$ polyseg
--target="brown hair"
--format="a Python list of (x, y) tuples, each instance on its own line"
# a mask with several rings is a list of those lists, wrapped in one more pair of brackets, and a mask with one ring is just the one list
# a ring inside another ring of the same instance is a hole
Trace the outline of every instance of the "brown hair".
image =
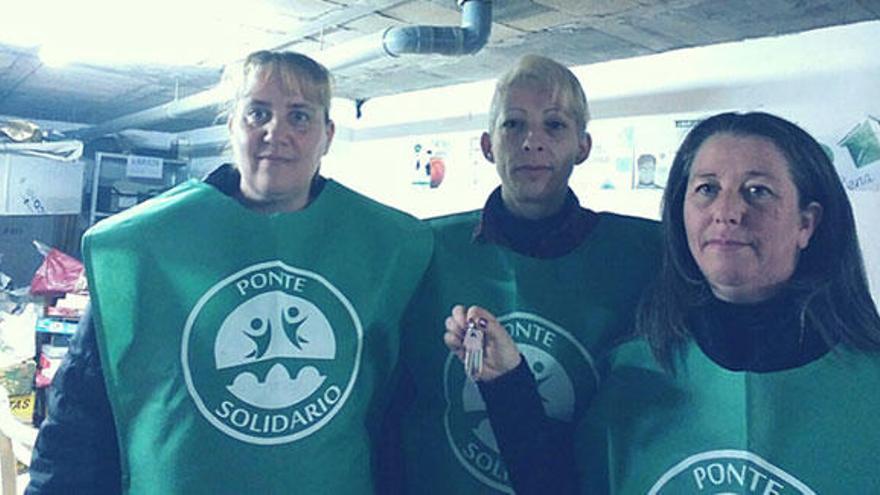
[(805, 131), (793, 123), (770, 113), (720, 113), (701, 122), (689, 132), (677, 152), (670, 171), (663, 199), (662, 225), (664, 234), (663, 263), (655, 286), (646, 296), (637, 313), (637, 329), (651, 344), (655, 357), (668, 369), (674, 369), (675, 359), (685, 342), (692, 335), (686, 315), (708, 303), (710, 288), (689, 250), (683, 215), (684, 204), (691, 167), (699, 149), (711, 136), (723, 133), (764, 138), (772, 142), (784, 155), (798, 193), (801, 210), (813, 201), (822, 205), (822, 221), (818, 224), (807, 248), (800, 253), (796, 269), (786, 288), (795, 294), (802, 326), (810, 325), (830, 344), (838, 341), (857, 349), (880, 351), (880, 318), (870, 295), (851, 205), (835, 168), (819, 143)]

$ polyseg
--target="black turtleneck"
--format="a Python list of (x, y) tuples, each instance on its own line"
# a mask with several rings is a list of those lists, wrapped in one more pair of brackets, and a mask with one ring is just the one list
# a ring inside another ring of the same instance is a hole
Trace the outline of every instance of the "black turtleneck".
[(564, 202), (559, 211), (548, 217), (533, 220), (516, 216), (505, 206), (501, 194), (501, 187), (497, 187), (488, 198), (482, 212), (481, 220), (474, 233), (474, 239), (478, 242), (488, 242), (506, 247), (520, 254), (537, 258), (556, 258), (569, 253), (579, 246), (591, 232), (599, 217), (595, 212), (581, 207), (576, 195), (569, 189)]
[[(226, 163), (210, 171), (203, 179), (204, 182), (216, 188), (225, 195), (235, 198), (239, 196), (241, 175), (237, 168), (231, 164)], [(326, 182), (325, 178), (319, 175), (315, 175), (310, 191), (310, 200), (314, 199), (322, 190)]]
[(796, 368), (822, 357), (830, 350), (830, 346), (817, 331), (801, 321), (801, 313), (797, 299), (791, 293), (782, 293), (766, 301), (754, 304), (732, 304), (713, 297), (708, 303), (693, 311), (689, 319), (694, 338), (701, 350), (717, 364), (727, 369), (735, 371), (770, 372)]
[(573, 206), (576, 207), (577, 201), (571, 193), (566, 198), (565, 202), (559, 211), (548, 217), (537, 219), (529, 219), (516, 216), (504, 205), (503, 201), (499, 203), (498, 214), (499, 226), (501, 231), (510, 242), (513, 249), (517, 251), (528, 251), (531, 247), (539, 244), (541, 240), (546, 238), (562, 225)]

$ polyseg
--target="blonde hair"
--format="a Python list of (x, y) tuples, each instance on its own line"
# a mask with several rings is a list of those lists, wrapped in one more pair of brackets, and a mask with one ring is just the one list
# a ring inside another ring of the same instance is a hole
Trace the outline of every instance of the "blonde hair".
[(515, 86), (526, 85), (550, 91), (552, 99), (559, 102), (563, 106), (563, 110), (571, 114), (575, 121), (579, 131), (584, 131), (589, 120), (589, 110), (585, 93), (577, 77), (566, 67), (551, 59), (536, 55), (526, 55), (520, 59), (514, 67), (500, 77), (497, 83), (489, 111), (489, 130), (490, 134), (494, 131), (496, 120), (501, 110), (502, 105), (511, 87)]
[(265, 81), (275, 76), (279, 77), (285, 88), (298, 87), (307, 99), (323, 106), (325, 119), (329, 121), (329, 115), (333, 82), (331, 74), (324, 66), (306, 55), (289, 51), (272, 51), (262, 50), (251, 53), (241, 64), (230, 65), (225, 68), (221, 83), (228, 91), (229, 96), (221, 113), (221, 118), (228, 119), (233, 115), (238, 101), (253, 87), (256, 77), (260, 81)]

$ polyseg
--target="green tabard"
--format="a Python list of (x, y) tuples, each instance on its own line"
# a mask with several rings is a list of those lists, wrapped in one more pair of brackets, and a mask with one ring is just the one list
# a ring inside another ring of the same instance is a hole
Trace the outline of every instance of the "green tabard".
[[(880, 441), (880, 356), (837, 349), (815, 361), (795, 369), (767, 373), (733, 372), (716, 365), (692, 342), (675, 377), (658, 369), (644, 340), (626, 344), (616, 351), (610, 374), (597, 401), (597, 424), (606, 424), (612, 482), (606, 490), (585, 489), (586, 493), (682, 495), (699, 494), (787, 495), (800, 494), (880, 494), (880, 474), (875, 457)], [(580, 455), (592, 455), (590, 445), (580, 445)]]
[(480, 216), (477, 211), (431, 220), (435, 233), (435, 250), (428, 272), (409, 313), (401, 358), (415, 381), (416, 400), (403, 419), (403, 444), (407, 493), (468, 494), (513, 492), (485, 411), (485, 405), (475, 384), (464, 376), (462, 365), (443, 345), (444, 322), (454, 304), (479, 305), (491, 310), (511, 334), (535, 373), (548, 415), (558, 421), (575, 422), (583, 415), (601, 377), (593, 358), (607, 347), (610, 341), (629, 329), (639, 295), (650, 276), (658, 269), (659, 235), (656, 222), (604, 213), (586, 240), (570, 254), (554, 259), (540, 259), (523, 256), (492, 244), (473, 243), (471, 236)]
[(432, 248), (431, 230), (413, 218), (383, 206), (328, 180), (322, 192), (306, 209), (293, 213), (262, 214), (249, 210), (208, 184), (192, 181), (97, 225), (87, 233), (83, 244), (102, 363), (119, 439), (123, 489), (125, 493), (190, 494), (372, 493), (370, 426), (374, 424), (399, 353), (399, 320), (428, 263)]

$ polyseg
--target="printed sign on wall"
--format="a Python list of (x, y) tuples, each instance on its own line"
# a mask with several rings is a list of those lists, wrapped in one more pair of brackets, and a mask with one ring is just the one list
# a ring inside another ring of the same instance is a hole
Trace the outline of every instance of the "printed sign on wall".
[(829, 153), (847, 189), (852, 190), (863, 190), (880, 191), (880, 120), (873, 116), (869, 116), (862, 121), (857, 123), (841, 138), (836, 142), (837, 148), (836, 150), (826, 144), (822, 147)]
[(449, 145), (447, 141), (433, 139), (431, 140), (420, 140), (414, 144), (413, 148), (414, 154), (414, 162), (412, 184), (417, 187), (435, 189), (442, 185), (446, 172), (448, 151)]

